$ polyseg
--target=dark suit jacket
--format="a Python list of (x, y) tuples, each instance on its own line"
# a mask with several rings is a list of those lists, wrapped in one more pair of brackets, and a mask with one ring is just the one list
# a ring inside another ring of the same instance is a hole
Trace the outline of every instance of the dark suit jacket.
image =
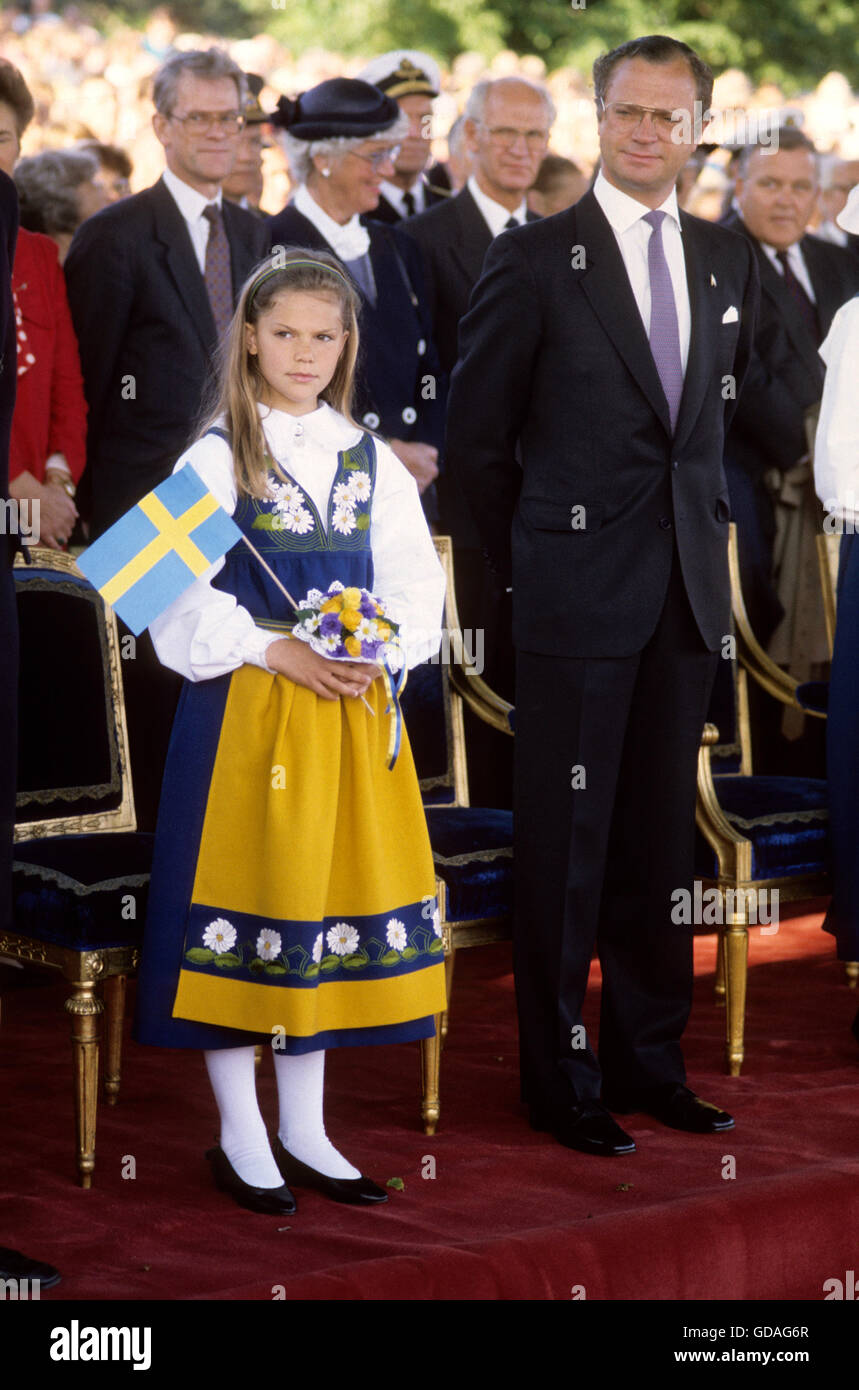
[[(418, 242), (423, 256), (425, 278), (437, 346), (443, 369), (450, 374), (457, 360), (459, 324), (467, 309), (472, 288), (480, 277), (486, 253), (492, 241), (491, 232), (470, 191), (465, 187), (452, 198), (445, 199), (402, 224), (402, 230)], [(528, 213), (528, 221), (537, 220), (536, 214)]]
[[(366, 225), (370, 221), (380, 221), (388, 224), (404, 227), (411, 218), (404, 218), (393, 204), (382, 193), (376, 208), (361, 217), (361, 221)], [(447, 201), (448, 195), (441, 191), (436, 191), (424, 177), (423, 182), (426, 201), (425, 211), (439, 202)]]
[[(459, 325), (467, 310), (472, 289), (480, 277), (486, 253), (493, 239), (490, 230), (467, 186), (457, 194), (403, 223), (403, 231), (418, 243), (423, 257), (424, 273), (435, 338), (443, 370), (449, 375), (457, 362)], [(438, 486), (442, 529), (451, 536), (457, 548), (480, 549), (480, 539), (457, 478), (448, 470)], [(538, 220), (535, 214), (528, 213), (528, 221)]]
[[(439, 364), (425, 291), (419, 252), (400, 230), (375, 221), (366, 224), (370, 239), (370, 255), (378, 297), (374, 306), (360, 290), (362, 304), (359, 327), (361, 340), (356, 385), (356, 418), (386, 437), (432, 444), (440, 450), (443, 445), (446, 381)], [(335, 254), (316, 226), (290, 203), (282, 212), (268, 219), (270, 243), (322, 249)], [(422, 385), (428, 375), (436, 381), (434, 396)]]
[[(723, 397), (723, 378), (733, 374), (741, 384), (751, 354), (759, 280), (751, 248), (740, 236), (680, 213), (692, 316), (691, 341), (677, 428), (672, 439), (666, 400), (616, 239), (591, 191), (574, 208), (495, 238), (461, 329), (461, 358), (450, 387), (447, 447), (449, 463), (460, 476), (491, 561), (513, 586), (513, 636), (518, 649), (550, 655), (616, 658), (641, 651), (656, 628), (667, 589), (676, 545), (691, 606), (706, 645), (714, 651), (729, 628), (730, 608), (727, 562), (728, 496), (722, 461), (725, 422), (734, 405)], [(584, 268), (570, 252), (573, 247), (584, 247)]]
[[(808, 451), (804, 420), (806, 410), (821, 399), (825, 369), (813, 338), (782, 277), (739, 216), (735, 215), (724, 223), (745, 236), (755, 253), (761, 281), (761, 301), (756, 330), (753, 361), (727, 437), (725, 457), (734, 517), (737, 522), (744, 593), (750, 618), (759, 640), (767, 642), (783, 612), (773, 584), (772, 551), (775, 533), (775, 508), (764, 478), (771, 469), (788, 470)], [(822, 337), (826, 336), (837, 308), (859, 291), (859, 259), (847, 250), (806, 234), (799, 243), (814, 292)]]
[[(203, 395), (212, 377), (217, 336), (206, 288), (183, 217), (163, 180), (149, 189), (108, 207), (82, 224), (75, 235), (65, 265), (68, 294), (79, 345), (89, 412), (87, 467), (93, 535), (97, 535), (167, 476), (192, 435)], [(264, 222), (224, 200), (223, 219), (231, 253), (232, 276), (235, 295), (269, 246)]]
[[(17, 541), (4, 524), (0, 536), (0, 722), (0, 920), (0, 931), (11, 927), (11, 862), (13, 829), (15, 817), (18, 652), (16, 603), (12, 575), (12, 562)], [(16, 340), (11, 281), (18, 225), (18, 201), (14, 182), (0, 171), (0, 501), (8, 499), (8, 465), (10, 429), (16, 394)]]

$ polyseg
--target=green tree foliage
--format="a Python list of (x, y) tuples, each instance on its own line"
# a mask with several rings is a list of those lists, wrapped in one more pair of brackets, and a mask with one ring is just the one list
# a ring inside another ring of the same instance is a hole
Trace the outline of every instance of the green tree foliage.
[[(717, 71), (733, 65), (744, 69), (756, 82), (777, 81), (789, 92), (812, 86), (833, 67), (845, 72), (853, 87), (859, 85), (856, 0), (407, 0), (227, 0), (175, 0), (170, 7), (184, 28), (240, 38), (265, 30), (296, 54), (314, 46), (353, 55), (370, 55), (400, 46), (423, 48), (448, 64), (460, 51), (477, 50), (489, 58), (503, 48), (541, 55), (550, 70), (569, 63), (587, 73), (596, 54), (639, 34), (666, 32), (693, 45)], [(109, 10), (142, 24), (152, 9), (151, 0), (127, 0)]]

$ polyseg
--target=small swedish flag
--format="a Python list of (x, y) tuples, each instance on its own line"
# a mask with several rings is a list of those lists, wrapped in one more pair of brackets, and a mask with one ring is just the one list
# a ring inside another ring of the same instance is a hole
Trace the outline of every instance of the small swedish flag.
[(137, 636), (171, 603), (243, 536), (241, 531), (208, 490), (192, 466), (186, 465), (138, 502), (77, 559), (78, 568)]

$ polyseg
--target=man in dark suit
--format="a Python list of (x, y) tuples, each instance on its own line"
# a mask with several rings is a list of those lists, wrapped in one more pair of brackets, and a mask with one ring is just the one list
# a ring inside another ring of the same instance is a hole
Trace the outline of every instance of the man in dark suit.
[[(677, 211), (675, 182), (693, 147), (694, 109), (709, 108), (713, 74), (685, 44), (657, 35), (632, 41), (599, 59), (594, 67), (602, 168), (593, 188), (570, 210), (496, 238), (461, 328), (461, 357), (451, 387), (447, 448), (473, 508), (490, 557), (512, 588), (517, 671), (514, 808), (515, 964), (523, 1093), (533, 1124), (568, 1146), (601, 1156), (629, 1153), (635, 1145), (608, 1112), (646, 1111), (673, 1128), (706, 1134), (730, 1128), (734, 1120), (687, 1089), (680, 1043), (692, 1000), (692, 934), (677, 908), (692, 888), (697, 752), (720, 646), (731, 622), (726, 548), (730, 510), (722, 460), (725, 419), (750, 355), (758, 288), (752, 249), (739, 236)], [(595, 942), (604, 972), (598, 1058), (582, 1026), (581, 1012)]]
[(804, 419), (806, 410), (820, 401), (825, 367), (817, 351), (839, 306), (859, 291), (859, 260), (847, 250), (805, 233), (818, 196), (817, 162), (813, 144), (796, 127), (777, 130), (771, 146), (750, 145), (741, 154), (735, 192), (737, 212), (723, 223), (744, 234), (754, 249), (761, 281), (761, 301), (756, 330), (754, 371), (740, 400), (727, 437), (725, 459), (733, 516), (737, 523), (741, 573), (747, 610), (757, 637), (766, 646), (784, 612), (774, 584), (773, 552), (776, 530), (774, 498), (766, 477), (793, 468), (808, 450)]
[[(464, 188), (455, 196), (404, 224), (404, 229), (421, 247), (436, 344), (444, 371), (450, 374), (458, 357), (458, 329), (492, 240), (511, 226), (538, 219), (526, 206), (526, 193), (536, 180), (556, 111), (547, 90), (531, 82), (512, 77), (478, 83), (472, 91), (464, 113), (464, 138), (471, 155), (472, 171)], [(484, 633), (486, 679), (506, 698), (512, 698), (512, 664), (509, 658), (510, 601), (498, 579), (485, 569), (481, 539), (457, 477), (448, 470), (438, 480), (440, 531), (452, 537), (459, 617), (464, 630)], [(466, 711), (470, 789), (473, 804), (510, 806), (510, 751), (501, 738)]]
[(154, 129), (165, 150), (167, 170), (151, 188), (105, 209), (79, 227), (65, 263), (69, 299), (79, 344), (89, 412), (88, 461), (91, 537), (99, 535), (142, 496), (164, 479), (192, 435), (204, 391), (211, 377), (214, 352), (228, 325), (242, 282), (267, 251), (266, 230), (257, 218), (222, 199), (220, 183), (231, 171), (238, 147), (244, 99), (244, 75), (223, 51), (214, 50), (174, 54), (156, 74)]
[[(82, 485), (93, 540), (167, 476), (193, 435), (205, 391), (213, 378), (214, 352), (227, 330), (242, 283), (269, 248), (263, 221), (222, 199), (221, 183), (234, 166), (245, 92), (242, 72), (224, 52), (214, 49), (173, 54), (156, 74), (154, 129), (165, 150), (167, 169), (153, 187), (107, 208), (78, 228), (65, 263), (69, 300), (78, 340), (89, 412), (86, 472)], [(174, 674), (159, 666), (147, 635), (138, 639), (135, 659), (123, 662), (129, 722), (130, 749), (139, 827), (153, 829), (164, 761), (179, 684)]]

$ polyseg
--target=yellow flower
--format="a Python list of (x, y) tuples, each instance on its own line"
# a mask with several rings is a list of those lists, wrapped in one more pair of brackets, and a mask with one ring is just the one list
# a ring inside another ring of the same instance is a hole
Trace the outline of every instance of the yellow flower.
[(379, 638), (383, 641), (387, 641), (391, 635), (391, 629), (389, 625), (385, 623), (379, 623), (377, 626), (377, 631)]
[(323, 613), (339, 613), (343, 607), (342, 594), (338, 594), (327, 599), (321, 604), (320, 611)]
[(377, 614), (380, 615), (384, 612), (383, 606), (379, 603), (375, 601), (375, 609)]
[(356, 608), (360, 605), (361, 595), (360, 590), (356, 587), (347, 587), (341, 593), (340, 597), (342, 598), (344, 607), (352, 608)]
[(344, 608), (340, 615), (341, 624), (350, 632), (354, 632), (362, 620), (362, 616), (358, 609), (349, 607), (350, 608)]
[(361, 643), (359, 639), (353, 636), (346, 637), (344, 644), (347, 651), (352, 657), (360, 657), (361, 653)]

